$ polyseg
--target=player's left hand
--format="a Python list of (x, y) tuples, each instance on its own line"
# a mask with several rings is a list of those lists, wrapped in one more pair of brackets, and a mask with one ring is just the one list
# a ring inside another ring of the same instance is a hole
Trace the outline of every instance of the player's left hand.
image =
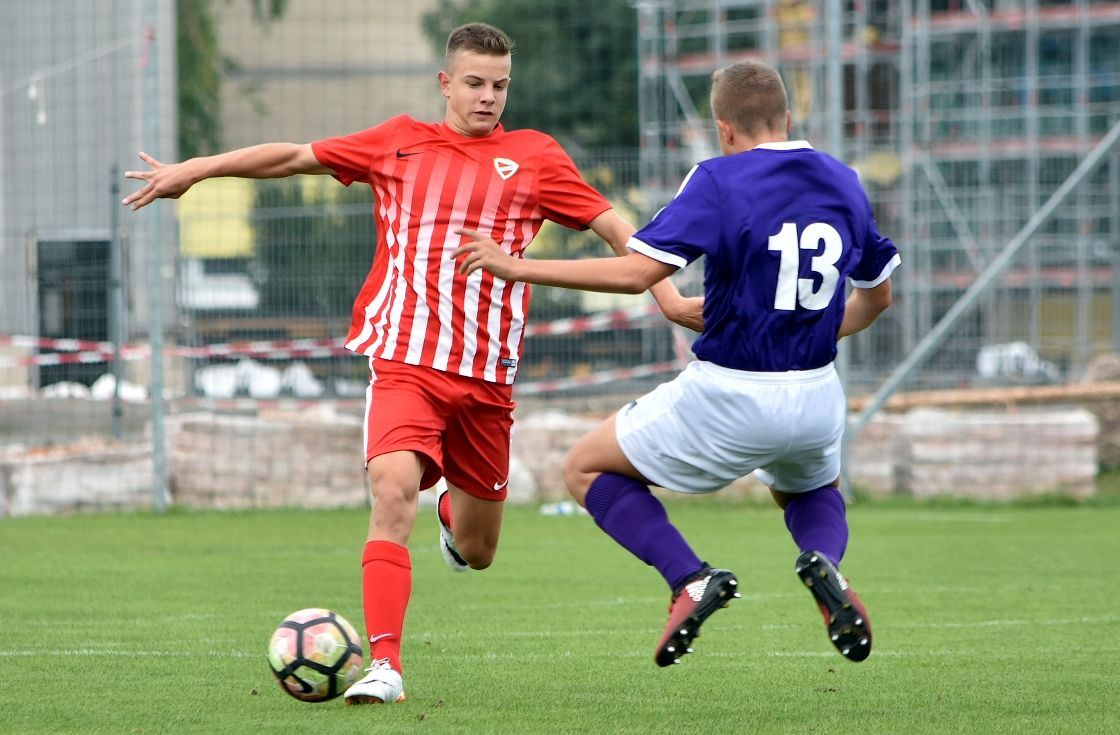
[(473, 240), (457, 248), (450, 256), (457, 260), (462, 257), (457, 269), (459, 274), (467, 275), (480, 269), (484, 269), (499, 278), (506, 280), (517, 280), (515, 271), (518, 260), (504, 251), (492, 238), (487, 237), (476, 231), (459, 227), (455, 232)]
[(696, 332), (702, 332), (704, 327), (703, 309), (704, 303), (704, 297), (683, 297), (669, 305), (662, 306), (663, 313), (670, 321)]

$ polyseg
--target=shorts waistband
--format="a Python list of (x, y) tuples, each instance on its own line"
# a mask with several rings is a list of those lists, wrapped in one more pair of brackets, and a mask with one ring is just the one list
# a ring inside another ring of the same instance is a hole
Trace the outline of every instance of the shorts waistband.
[(688, 368), (700, 370), (708, 373), (717, 375), (724, 379), (739, 380), (756, 383), (779, 383), (783, 384), (798, 383), (808, 383), (830, 378), (837, 374), (833, 362), (818, 368), (800, 371), (766, 372), (746, 371), (720, 366), (710, 362), (698, 360), (689, 364)]

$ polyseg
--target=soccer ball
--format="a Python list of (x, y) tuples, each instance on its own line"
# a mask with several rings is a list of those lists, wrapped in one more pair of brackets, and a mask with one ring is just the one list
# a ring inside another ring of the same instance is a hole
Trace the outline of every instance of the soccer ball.
[(348, 621), (328, 609), (309, 608), (292, 613), (281, 622), (272, 635), (268, 649), (269, 665), (281, 688), (293, 697), (306, 702), (320, 702), (336, 698), (361, 677), (363, 669), (363, 656), (356, 631)]

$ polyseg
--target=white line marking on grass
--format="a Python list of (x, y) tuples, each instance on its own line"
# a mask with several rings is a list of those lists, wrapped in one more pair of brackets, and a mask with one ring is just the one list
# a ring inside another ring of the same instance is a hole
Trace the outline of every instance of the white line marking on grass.
[(996, 524), (1013, 522), (1011, 515), (1001, 514), (962, 513), (950, 511), (940, 513), (932, 511), (928, 512), (912, 512), (892, 511), (889, 518), (893, 522), (897, 520), (907, 520), (925, 522), (962, 522)]
[(190, 658), (256, 658), (265, 654), (234, 651), (204, 651), (200, 652), (111, 649), (95, 649), (85, 648), (81, 649), (57, 650), (53, 649), (28, 649), (0, 650), (0, 657), (167, 657)]
[(1120, 616), (1084, 616), (1079, 618), (1036, 620), (1012, 619), (1000, 619), (964, 622), (909, 623), (895, 624), (890, 628), (974, 628), (1031, 625), (1094, 625), (1114, 623), (1120, 622)]
[[(546, 609), (558, 609), (598, 607), (614, 607), (626, 605), (650, 604), (651, 603), (664, 604), (668, 595), (648, 596), (630, 598), (621, 598), (594, 600), (559, 601), (545, 604), (526, 604), (519, 607), (537, 610)], [(800, 599), (804, 597), (804, 593), (759, 593), (743, 592), (744, 601), (763, 601), (795, 598)], [(483, 604), (457, 607), (460, 611), (470, 609), (492, 609), (492, 603), (487, 602)], [(977, 590), (985, 590), (988, 588), (977, 588)]]
[[(51, 650), (19, 649), (15, 650), (0, 650), (0, 658), (114, 657), (121, 658), (153, 657), (190, 658), (232, 658), (236, 659), (257, 658), (263, 654), (233, 651), (205, 651), (201, 652), (107, 649), (85, 649)], [(702, 658), (721, 659), (725, 658), (746, 659), (756, 655), (779, 658), (838, 658), (836, 651), (780, 651), (758, 652), (703, 650)], [(876, 658), (966, 657), (981, 658), (987, 655), (973, 649), (909, 651), (876, 649), (871, 655)], [(483, 653), (482, 658), (488, 660), (554, 659), (574, 656), (573, 651), (552, 651), (540, 652), (521, 650)], [(1088, 649), (1059, 648), (1055, 649), (1035, 649), (1030, 652), (1031, 657), (1051, 655), (1067, 656), (1071, 653), (1088, 652)], [(480, 655), (474, 650), (459, 652), (443, 650), (439, 656), (450, 660), (457, 659), (477, 661)], [(643, 650), (614, 652), (610, 658), (645, 658), (650, 654)], [(1092, 648), (1092, 654), (1120, 654), (1120, 648)]]
[[(126, 625), (130, 627), (160, 625), (167, 623), (202, 621), (211, 620), (228, 617), (228, 613), (221, 614), (215, 613), (187, 613), (183, 614), (138, 618), (98, 618), (92, 619), (99, 625)], [(85, 628), (89, 626), (90, 618), (79, 620), (35, 620), (21, 621), (21, 627), (76, 627)]]
[[(560, 601), (544, 604), (529, 604), (518, 606), (522, 608), (541, 609), (560, 609), (598, 607), (617, 607), (629, 605), (639, 605), (665, 601), (665, 596), (644, 596), (644, 597), (573, 601)], [(479, 609), (493, 609), (492, 603), (488, 603), (468, 607)], [(460, 605), (459, 610), (467, 609)]]
[[(906, 651), (876, 649), (871, 654), (872, 658), (879, 657), (896, 657), (900, 658), (919, 657), (949, 657), (966, 656), (972, 658), (982, 659), (990, 656), (990, 654), (971, 649), (951, 650)], [(772, 651), (765, 654), (770, 657), (789, 658), (827, 658), (839, 656), (835, 651)], [(1086, 652), (1086, 649), (1077, 649), (1060, 648), (1056, 649), (1034, 649), (1029, 652), (1029, 657), (1036, 657), (1040, 655), (1048, 655), (1065, 656), (1073, 652)], [(1093, 648), (1092, 653), (1114, 653), (1120, 650), (1115, 648), (1107, 649), (1101, 649)], [(714, 656), (719, 656), (720, 652), (715, 652)]]
[[(1104, 616), (1094, 617), (1086, 616), (1081, 618), (1037, 620), (1015, 619), (998, 619), (963, 622), (948, 622), (898, 623), (887, 626), (890, 630), (901, 629), (958, 629), (1032, 625), (1039, 626), (1080, 625), (1095, 625), (1108, 624), (1120, 622), (1120, 616)], [(781, 630), (806, 627), (816, 627), (817, 623), (802, 622), (804, 623), (782, 623), (762, 624), (757, 627), (763, 630)], [(744, 626), (737, 629), (748, 630)]]

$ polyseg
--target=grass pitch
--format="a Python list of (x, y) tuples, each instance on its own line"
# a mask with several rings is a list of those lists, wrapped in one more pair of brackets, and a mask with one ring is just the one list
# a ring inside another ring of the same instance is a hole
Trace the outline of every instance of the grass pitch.
[(874, 620), (875, 648), (869, 661), (853, 665), (831, 649), (815, 606), (792, 571), (796, 553), (777, 510), (686, 498), (669, 504), (670, 512), (704, 559), (737, 572), (745, 598), (711, 618), (684, 664), (664, 670), (654, 667), (652, 655), (669, 597), (658, 575), (614, 546), (586, 516), (541, 517), (534, 509), (509, 507), (498, 562), (487, 572), (454, 575), (442, 565), (430, 508), (420, 518), (412, 547), (414, 586), (404, 648), (407, 703), (382, 707), (300, 703), (279, 691), (267, 667), (264, 648), (275, 625), (289, 612), (312, 605), (333, 608), (362, 629), (359, 558), (367, 520), (366, 511), (144, 514), (0, 520), (0, 733), (642, 733), (1116, 733), (1120, 647), (1120, 505), (1001, 507), (860, 504), (849, 511), (853, 537), (844, 566)]

